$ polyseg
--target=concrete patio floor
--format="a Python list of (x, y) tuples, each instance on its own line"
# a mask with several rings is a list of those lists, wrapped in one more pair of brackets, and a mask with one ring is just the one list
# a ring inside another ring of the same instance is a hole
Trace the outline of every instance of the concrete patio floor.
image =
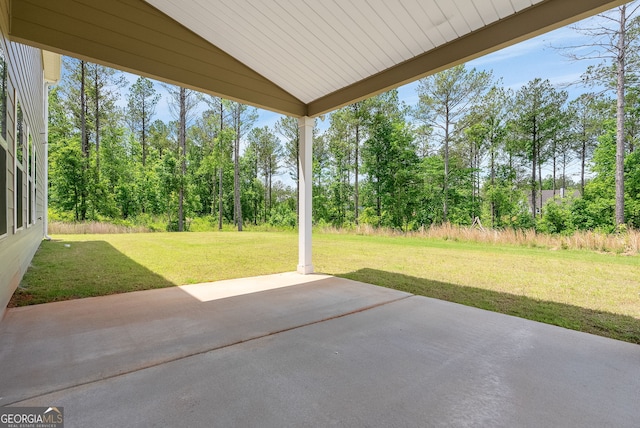
[(205, 427), (310, 427), (321, 426), (420, 427), (424, 426), (559, 427), (638, 427), (640, 419), (640, 346), (335, 277), (321, 275), (303, 276), (292, 273), (147, 291), (11, 309), (0, 323), (0, 406), (64, 406), (66, 427), (123, 427), (172, 426)]

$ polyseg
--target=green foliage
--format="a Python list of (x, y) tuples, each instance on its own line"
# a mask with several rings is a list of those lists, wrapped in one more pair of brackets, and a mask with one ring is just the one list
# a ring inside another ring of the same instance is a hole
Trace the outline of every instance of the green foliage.
[[(313, 223), (349, 229), (361, 224), (406, 232), (435, 224), (469, 225), (478, 217), (484, 226), (499, 228), (532, 228), (551, 233), (568, 233), (577, 229), (612, 230), (615, 175), (615, 126), (610, 100), (587, 93), (565, 106), (566, 94), (553, 88), (547, 81), (535, 79), (514, 93), (493, 82), (490, 74), (458, 66), (421, 81), (418, 91), (419, 103), (411, 109), (399, 101), (398, 91), (391, 91), (344, 107), (329, 115), (328, 128), (313, 131)], [(240, 217), (243, 225), (290, 229), (297, 225), (298, 123), (294, 118), (280, 118), (274, 127), (255, 127), (255, 111), (243, 105), (207, 96), (205, 110), (189, 110), (183, 150), (179, 140), (179, 123), (153, 119), (159, 96), (152, 81), (141, 77), (129, 88), (124, 110), (117, 108), (122, 79), (116, 71), (69, 59), (63, 83), (49, 92), (50, 207), (58, 218), (70, 220), (102, 220), (143, 223), (153, 230), (177, 230), (180, 210), (189, 228), (199, 230), (236, 227)], [(638, 91), (628, 91), (626, 139), (629, 151), (625, 164), (625, 213), (629, 227), (640, 228), (640, 163), (638, 151)], [(528, 200), (533, 191), (571, 186), (576, 172), (565, 168), (576, 157), (591, 177), (584, 189), (584, 197), (556, 202), (543, 208), (541, 217), (532, 216)], [(85, 89), (85, 128), (82, 132), (80, 91)], [(194, 95), (190, 107), (202, 100)], [(181, 92), (167, 88), (172, 97)], [(80, 84), (84, 66), (85, 82)]]
[(63, 210), (73, 212), (75, 221), (81, 219), (81, 212), (86, 212), (86, 207), (87, 201), (85, 196), (88, 188), (86, 166), (87, 168), (87, 160), (83, 158), (78, 140), (74, 139), (72, 140), (60, 140), (56, 146), (51, 149), (50, 156), (50, 168), (52, 185), (51, 200), (52, 205), (58, 207)]
[(536, 227), (537, 230), (544, 233), (569, 235), (573, 234), (576, 230), (573, 214), (572, 207), (573, 202), (572, 198), (562, 198), (556, 197), (556, 199), (548, 201), (543, 208), (543, 215), (538, 221)]
[(632, 153), (627, 155), (625, 159), (625, 217), (627, 225), (636, 229), (640, 229), (640, 151), (637, 150)]
[(286, 204), (278, 204), (276, 208), (271, 211), (268, 223), (272, 226), (281, 227), (287, 227), (295, 229), (297, 224), (297, 218), (295, 208), (292, 211), (291, 207)]
[(391, 121), (388, 116), (378, 113), (373, 117), (370, 137), (363, 146), (363, 170), (371, 179), (366, 183), (369, 190), (370, 203), (375, 207), (376, 215), (380, 220), (379, 226), (398, 228), (407, 230), (416, 209), (419, 190), (419, 160), (413, 144), (413, 138), (406, 124), (402, 121)]

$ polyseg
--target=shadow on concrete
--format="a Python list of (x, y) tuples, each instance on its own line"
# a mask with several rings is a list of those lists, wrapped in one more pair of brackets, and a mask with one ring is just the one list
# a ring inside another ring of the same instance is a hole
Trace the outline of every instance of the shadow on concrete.
[[(108, 379), (215, 351), (221, 351), (229, 347), (332, 320), (411, 297), (408, 293), (333, 277), (311, 281), (294, 273), (286, 278), (299, 276), (302, 283), (231, 297), (201, 300), (179, 287), (174, 287), (13, 308), (8, 310), (0, 328), (0, 406), (58, 391)], [(282, 274), (192, 286), (214, 289), (229, 282), (241, 288), (247, 282), (283, 282)]]
[(479, 288), (441, 282), (434, 280), (374, 269), (366, 268), (337, 276), (411, 293), (461, 304), (541, 322), (633, 343), (640, 344), (640, 319), (629, 316), (600, 311), (568, 304), (534, 299), (529, 297)]
[(177, 285), (136, 262), (105, 241), (76, 241), (55, 240), (42, 242), (33, 260), (20, 285), (12, 297), (8, 307), (13, 307), (107, 295), (119, 293), (169, 287)]

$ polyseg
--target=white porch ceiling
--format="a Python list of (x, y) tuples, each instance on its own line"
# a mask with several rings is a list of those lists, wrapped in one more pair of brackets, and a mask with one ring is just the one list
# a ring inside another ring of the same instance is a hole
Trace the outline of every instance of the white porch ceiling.
[(308, 103), (372, 76), (524, 10), (544, 0), (322, 0), (276, 0), (272, 1), (226, 0), (211, 1), (205, 0), (145, 0), (154, 7), (276, 84), (303, 102)]
[(73, 56), (292, 116), (316, 116), (431, 74), (622, 4), (624, 0), (71, 0), (1, 0), (12, 4), (0, 18), (0, 24), (11, 40), (54, 52)]

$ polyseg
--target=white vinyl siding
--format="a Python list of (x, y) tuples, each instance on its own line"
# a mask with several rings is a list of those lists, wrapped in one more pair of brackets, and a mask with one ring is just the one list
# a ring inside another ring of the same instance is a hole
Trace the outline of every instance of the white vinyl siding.
[[(45, 187), (44, 170), (45, 165), (44, 142), (45, 124), (46, 124), (42, 54), (41, 50), (9, 41), (7, 35), (8, 2), (0, 2), (0, 50), (3, 54), (6, 64), (6, 78), (0, 73), (0, 320), (6, 306), (28, 267), (42, 239), (44, 232), (41, 219), (43, 216)], [(19, 127), (17, 119), (18, 99), (22, 116), (22, 123)], [(19, 128), (22, 141), (17, 137)], [(28, 224), (34, 225), (27, 228)]]

